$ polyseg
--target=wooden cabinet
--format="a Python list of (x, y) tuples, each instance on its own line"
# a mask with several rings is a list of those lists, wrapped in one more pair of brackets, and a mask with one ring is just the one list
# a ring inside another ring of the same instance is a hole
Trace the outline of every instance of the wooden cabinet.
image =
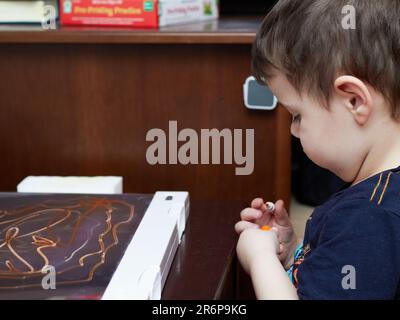
[[(273, 111), (251, 111), (246, 109), (243, 102), (243, 83), (251, 73), (251, 45), (261, 18), (227, 18), (215, 21), (166, 28), (161, 30), (133, 30), (127, 29), (68, 27), (46, 32), (38, 27), (16, 26), (0, 26), (0, 191), (14, 191), (18, 182), (28, 175), (119, 175), (124, 177), (124, 192), (141, 193), (152, 193), (158, 190), (184, 190), (190, 192), (191, 199), (203, 201), (240, 201), (244, 206), (258, 195), (270, 200), (284, 199), (288, 206), (290, 197), (290, 115), (281, 107)], [(159, 128), (168, 133), (169, 121), (177, 121), (178, 130), (190, 128), (199, 134), (202, 129), (254, 129), (254, 170), (252, 175), (235, 175), (236, 163), (215, 165), (189, 164), (149, 165), (145, 153), (152, 143), (145, 140), (150, 129)], [(234, 221), (239, 215), (239, 210), (220, 214)], [(194, 212), (206, 220), (209, 212)]]
[[(289, 118), (284, 110), (265, 112), (246, 110), (243, 101), (242, 85), (250, 73), (251, 45), (260, 20), (256, 18), (223, 18), (218, 21), (171, 27), (158, 31), (121, 29), (63, 28), (53, 31), (45, 31), (32, 27), (0, 26), (0, 107), (1, 191), (13, 191), (20, 180), (27, 175), (120, 175), (124, 177), (124, 192), (146, 193), (161, 190), (188, 190), (193, 199), (235, 199), (249, 202), (254, 196), (261, 195), (271, 199), (282, 198), (288, 201), (290, 190), (290, 147)], [(177, 121), (178, 130), (190, 128), (200, 134), (201, 129), (254, 129), (254, 170), (251, 175), (239, 176), (235, 174), (236, 164), (204, 165), (150, 165), (146, 159), (147, 148), (153, 143), (146, 141), (146, 132), (157, 127), (168, 133), (169, 121)]]

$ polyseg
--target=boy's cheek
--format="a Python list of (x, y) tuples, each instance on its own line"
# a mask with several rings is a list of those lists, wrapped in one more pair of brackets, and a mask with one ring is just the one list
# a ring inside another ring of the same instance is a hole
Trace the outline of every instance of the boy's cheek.
[(329, 147), (322, 141), (323, 137), (310, 136), (302, 134), (300, 139), (303, 150), (309, 159), (319, 166), (326, 168), (327, 165), (330, 158), (329, 153)]

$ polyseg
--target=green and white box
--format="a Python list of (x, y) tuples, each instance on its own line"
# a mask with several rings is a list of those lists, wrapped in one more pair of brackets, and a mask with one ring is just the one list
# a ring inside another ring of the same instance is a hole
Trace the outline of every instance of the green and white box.
[(159, 0), (159, 26), (165, 26), (186, 23), (216, 19), (219, 17), (219, 11), (218, 0)]

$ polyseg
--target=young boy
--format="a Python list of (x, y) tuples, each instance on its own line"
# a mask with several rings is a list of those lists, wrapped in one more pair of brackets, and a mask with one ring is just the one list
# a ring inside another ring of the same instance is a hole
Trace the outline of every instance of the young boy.
[[(400, 0), (280, 0), (270, 12), (262, 24), (253, 48), (253, 71), (258, 80), (267, 84), (283, 106), (293, 115), (292, 134), (299, 139), (307, 156), (319, 166), (329, 169), (350, 185), (333, 195), (325, 204), (316, 208), (306, 224), (305, 236), (302, 242), (296, 237), (282, 201), (277, 201), (274, 213), (269, 213), (263, 199), (254, 199), (250, 207), (241, 212), (241, 221), (234, 226), (240, 236), (237, 246), (239, 260), (252, 279), (257, 298), (262, 299), (395, 299), (400, 297), (400, 86)], [(355, 25), (350, 28), (345, 19), (351, 19), (354, 12)], [(271, 231), (261, 230), (262, 225), (273, 227)]]

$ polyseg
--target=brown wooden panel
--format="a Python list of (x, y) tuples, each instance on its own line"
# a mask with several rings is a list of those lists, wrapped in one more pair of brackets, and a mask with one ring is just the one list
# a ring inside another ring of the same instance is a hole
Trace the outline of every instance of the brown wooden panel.
[[(2, 44), (0, 48), (0, 104), (1, 108), (0, 127), (1, 176), (0, 191), (13, 191), (20, 180), (27, 175), (120, 175), (124, 177), (124, 192), (150, 193), (159, 190), (189, 190), (193, 199), (236, 199), (248, 202), (259, 194), (271, 200), (278, 196), (288, 201), (290, 192), (290, 138), (288, 134), (289, 121), (286, 113), (276, 110), (271, 112), (249, 111), (243, 105), (242, 84), (250, 72), (250, 45), (132, 45)], [(152, 166), (148, 164), (145, 157), (147, 148), (151, 143), (145, 141), (146, 133), (153, 128), (161, 128), (167, 131), (169, 120), (177, 120), (179, 129), (192, 128), (199, 132), (203, 128), (255, 129), (255, 170), (251, 176), (235, 176), (235, 165), (178, 165)]]
[[(218, 201), (192, 201), (191, 206), (191, 212), (184, 236), (175, 257), (162, 294), (162, 299), (214, 299), (231, 300), (236, 298), (236, 262), (235, 253), (236, 239), (234, 228), (236, 220), (234, 212), (238, 212), (243, 208), (243, 204), (237, 201), (228, 202)], [(204, 211), (208, 214), (208, 218), (204, 220)]]

